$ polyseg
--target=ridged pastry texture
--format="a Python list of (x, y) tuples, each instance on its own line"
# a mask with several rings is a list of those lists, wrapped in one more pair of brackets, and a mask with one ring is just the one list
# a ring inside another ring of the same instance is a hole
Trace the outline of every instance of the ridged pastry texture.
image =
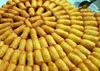
[(11, 0), (13, 1), (9, 1), (0, 8), (0, 71), (100, 71), (100, 21), (100, 14), (99, 12), (94, 14), (89, 8), (85, 9), (82, 9), (78, 10), (78, 8), (76, 8), (69, 2), (65, 0)]

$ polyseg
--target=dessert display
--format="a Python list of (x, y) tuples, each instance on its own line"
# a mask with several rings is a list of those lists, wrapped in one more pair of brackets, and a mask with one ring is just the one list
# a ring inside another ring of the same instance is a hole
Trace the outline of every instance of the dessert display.
[(100, 22), (100, 13), (94, 13), (88, 8), (79, 10), (69, 2), (65, 0), (11, 0), (13, 1), (9, 1), (0, 8), (0, 71), (100, 71)]

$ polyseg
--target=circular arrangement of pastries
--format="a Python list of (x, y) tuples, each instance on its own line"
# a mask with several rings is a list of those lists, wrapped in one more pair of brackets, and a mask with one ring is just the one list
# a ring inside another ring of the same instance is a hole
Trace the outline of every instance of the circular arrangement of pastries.
[(95, 13), (95, 14), (88, 8), (79, 10), (76, 8), (69, 2), (65, 0), (11, 0), (13, 1), (9, 1), (0, 8), (0, 71), (100, 71), (100, 31), (99, 33), (100, 28), (99, 23), (100, 25), (100, 13)]

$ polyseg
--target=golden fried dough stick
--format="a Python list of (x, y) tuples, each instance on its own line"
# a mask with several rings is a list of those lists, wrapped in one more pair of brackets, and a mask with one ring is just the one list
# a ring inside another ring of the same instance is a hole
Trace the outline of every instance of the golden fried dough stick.
[(85, 8), (87, 9), (81, 9), (78, 11), (83, 12), (91, 12), (91, 9), (89, 8)]
[(69, 15), (59, 15), (61, 16), (57, 16), (57, 19), (69, 19)]
[(71, 26), (71, 27), (80, 31), (84, 31), (84, 27), (80, 25), (76, 25), (78, 24), (74, 25), (76, 24), (72, 25)]
[(92, 30), (98, 31), (99, 29), (97, 27), (91, 26), (85, 26), (85, 29)]
[(40, 71), (40, 66), (38, 65), (34, 65), (33, 67), (33, 71)]
[(43, 2), (43, 0), (38, 0), (37, 3), (38, 6), (42, 6)]
[(48, 45), (45, 38), (44, 37), (40, 37), (39, 40), (39, 42), (41, 46), (41, 48), (48, 47)]
[(19, 43), (19, 48), (18, 49), (22, 51), (26, 50), (25, 49), (26, 41), (26, 39), (21, 39)]
[(62, 59), (68, 67), (69, 69), (70, 70), (71, 70), (76, 67), (69, 59), (67, 56), (63, 57)]
[(75, 20), (71, 20), (71, 24), (74, 25), (82, 25), (80, 26), (84, 25), (84, 22), (83, 21)]
[(6, 27), (10, 26), (10, 25), (9, 21), (8, 23), (1, 23), (0, 25), (0, 29), (6, 28)]
[(16, 5), (16, 3), (12, 1), (7, 1), (7, 3), (5, 4), (10, 5)]
[(42, 57), (41, 51), (39, 50), (35, 50), (34, 53), (35, 63), (41, 66), (44, 61)]
[(54, 8), (53, 7), (52, 12), (56, 12), (61, 10), (64, 9), (60, 6), (58, 6)]
[(48, 67), (44, 62), (41, 67), (41, 70), (44, 71), (49, 71), (49, 68)]
[(0, 21), (0, 23), (4, 23), (8, 22), (13, 23), (13, 19), (11, 18), (1, 18)]
[(14, 15), (10, 13), (4, 13), (2, 16), (5, 18), (14, 18)]
[(20, 21), (24, 21), (26, 19), (24, 17), (18, 16), (14, 16), (14, 20), (18, 22)]
[(56, 65), (54, 64), (56, 63), (50, 62), (48, 63), (49, 71), (59, 71)]
[(84, 12), (80, 14), (84, 17), (85, 16), (94, 16), (94, 13), (92, 12)]
[[(53, 33), (54, 31), (54, 29), (53, 28), (46, 25), (42, 25), (41, 28), (47, 33)], [(52, 25), (51, 23), (50, 25)]]
[(80, 68), (73, 68), (73, 70), (71, 71), (81, 71)]
[(32, 40), (39, 38), (37, 37), (37, 33), (35, 29), (33, 28), (31, 29), (30, 30), (30, 35)]
[(50, 10), (55, 8), (56, 4), (54, 3), (50, 3), (48, 6), (48, 7)]
[(82, 16), (71, 16), (70, 19), (73, 20), (82, 20)]
[(37, 11), (36, 12), (37, 15), (41, 15), (44, 11), (44, 8), (43, 7), (39, 7)]
[(71, 16), (81, 16), (81, 13), (79, 12), (73, 12), (68, 14)]
[(6, 12), (8, 9), (4, 8), (0, 8), (0, 10), (2, 10)]
[(99, 17), (100, 15), (99, 11), (98, 13), (97, 11), (95, 14), (96, 17)]
[(43, 17), (43, 20), (48, 21), (50, 21), (55, 22), (56, 20), (57, 19), (53, 16), (49, 17)]
[(50, 3), (50, 1), (45, 1), (43, 5), (45, 7), (47, 7)]
[(28, 20), (30, 19), (25, 19), (25, 23), (27, 27), (32, 28), (32, 25), (30, 21)]
[(4, 42), (2, 41), (0, 41), (0, 49), (4, 44)]
[(24, 66), (22, 65), (17, 65), (15, 71), (23, 71), (24, 70)]
[(26, 44), (26, 51), (33, 51), (33, 44), (31, 39), (27, 39)]
[(84, 19), (82, 20), (87, 21), (96, 21), (96, 18), (93, 16), (86, 16), (82, 18)]
[(3, 15), (5, 12), (6, 11), (0, 10), (0, 15)]
[(71, 25), (71, 21), (67, 19), (61, 19), (57, 20), (57, 23), (60, 24), (67, 25)]
[(4, 61), (10, 61), (11, 55), (13, 54), (14, 50), (15, 49), (9, 48), (8, 49), (4, 57), (3, 58)]
[(97, 47), (93, 49), (93, 53), (94, 52), (100, 53), (100, 48), (97, 48)]
[(43, 17), (48, 17), (52, 15), (51, 11), (48, 11), (42, 14), (40, 15)]
[(20, 55), (21, 51), (17, 50), (15, 50), (12, 54), (10, 61), (10, 63), (12, 63), (16, 65)]
[(31, 6), (35, 8), (37, 7), (37, 0), (31, 0)]
[(11, 26), (12, 28), (16, 28), (24, 24), (24, 22), (23, 21), (19, 21), (19, 22), (12, 23)]
[(9, 63), (5, 61), (4, 60), (0, 66), (0, 71), (6, 71), (7, 67), (8, 67)]
[(37, 16), (29, 18), (29, 21), (32, 23), (36, 22), (36, 21), (41, 19), (41, 17), (40, 16)]
[(96, 26), (94, 27), (98, 26), (98, 23), (96, 21), (84, 21), (84, 26)]
[(7, 71), (14, 71), (16, 67), (16, 65), (12, 63), (10, 63), (7, 68)]
[(90, 71), (84, 63), (80, 63), (78, 66), (81, 70), (82, 71)]
[(35, 11), (34, 8), (30, 7), (28, 10), (30, 16), (34, 16), (35, 15)]
[(32, 67), (28, 66), (25, 66), (24, 71), (32, 71)]
[(8, 12), (9, 13), (16, 15), (19, 15), (19, 12), (13, 9), (9, 9)]
[(27, 65), (29, 66), (33, 66), (34, 64), (33, 52), (29, 51), (28, 51), (26, 55)]
[(9, 26), (1, 30), (0, 31), (0, 35), (4, 33), (8, 30), (11, 30), (11, 26), (10, 28)]
[[(12, 9), (17, 11), (20, 12), (21, 10), (22, 9), (15, 7), (17, 6), (13, 6), (13, 8)], [(16, 1), (17, 1), (18, 0), (16, 0)]]
[(31, 5), (29, 1), (25, 1), (25, 5), (27, 8), (31, 7)]
[(63, 60), (59, 59), (55, 61), (56, 66), (58, 67), (59, 71), (69, 71), (69, 69), (66, 64), (65, 64)]
[(66, 11), (64, 10), (59, 10), (61, 11), (54, 12), (54, 16), (56, 16), (65, 15), (66, 13)]
[(13, 2), (17, 3), (21, 2), (18, 0), (12, 0)]
[(20, 14), (22, 17), (29, 18), (30, 17), (28, 13), (24, 10), (22, 10), (21, 12), (20, 10)]
[(51, 57), (49, 53), (49, 50), (46, 48), (42, 48), (41, 51), (42, 56), (45, 63), (51, 62), (52, 61)]
[(20, 2), (19, 4), (18, 2), (18, 7), (21, 9), (26, 10), (26, 5), (25, 7), (24, 3)]
[(9, 9), (11, 6), (12, 5), (3, 4), (2, 7), (3, 8)]

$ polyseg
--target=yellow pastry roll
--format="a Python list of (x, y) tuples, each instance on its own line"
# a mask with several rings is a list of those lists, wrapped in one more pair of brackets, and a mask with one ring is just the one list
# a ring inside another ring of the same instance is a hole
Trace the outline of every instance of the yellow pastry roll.
[(69, 69), (66, 64), (65, 64), (63, 60), (59, 59), (55, 61), (55, 63), (57, 67), (59, 70), (60, 71), (69, 71)]
[(41, 48), (48, 47), (48, 45), (45, 38), (44, 37), (40, 37), (39, 40), (39, 42), (41, 46)]
[(26, 5), (25, 7), (24, 3), (20, 2), (19, 4), (18, 2), (18, 6), (21, 10), (22, 9), (26, 10)]
[(18, 0), (12, 0), (13, 2), (17, 3), (21, 2)]
[(99, 65), (100, 61), (91, 55), (89, 55), (88, 58), (92, 63), (100, 69), (100, 63)]
[(82, 18), (84, 19), (82, 20), (87, 21), (96, 21), (96, 18), (93, 16), (86, 16)]
[(7, 71), (15, 71), (16, 65), (12, 63), (10, 63), (7, 68)]
[(2, 10), (6, 12), (8, 9), (4, 8), (0, 8), (0, 10)]
[(82, 16), (71, 16), (70, 19), (73, 20), (82, 20)]
[(11, 25), (9, 24), (11, 23), (1, 23), (0, 25), (0, 29), (3, 29)]
[(44, 71), (49, 71), (49, 68), (48, 67), (44, 62), (41, 67), (41, 70)]
[(66, 39), (65, 42), (69, 44), (72, 48), (75, 48), (77, 45), (74, 41), (70, 39)]
[(32, 71), (32, 67), (28, 66), (25, 66), (24, 71)]
[(24, 66), (22, 65), (17, 65), (15, 71), (23, 71), (24, 70)]
[(99, 21), (100, 19), (100, 17), (96, 17), (96, 20)]
[(23, 21), (19, 21), (19, 22), (12, 23), (11, 26), (12, 28), (16, 28), (24, 24), (24, 22)]
[(36, 12), (37, 15), (39, 15), (43, 13), (44, 12), (44, 8), (43, 7), (39, 7), (37, 11)]
[(0, 15), (4, 14), (5, 12), (6, 11), (0, 10)]
[(74, 9), (76, 7), (74, 5), (70, 5), (65, 8), (66, 10), (67, 11), (71, 9)]
[(57, 23), (60, 24), (67, 25), (71, 25), (71, 21), (67, 19), (61, 19), (57, 20)]
[(33, 28), (31, 29), (30, 30), (30, 35), (32, 40), (35, 39), (39, 38), (37, 37), (37, 33), (35, 29)]
[(43, 17), (48, 17), (52, 15), (51, 11), (48, 11), (42, 14), (40, 15)]
[(88, 67), (90, 71), (99, 71), (99, 70), (89, 59), (85, 59), (87, 60), (84, 60), (84, 64)]
[(50, 21), (55, 22), (56, 20), (57, 19), (53, 16), (49, 17), (43, 17), (43, 20), (48, 21)]
[(81, 45), (82, 45), (88, 49), (91, 50), (95, 47), (95, 43), (91, 42), (91, 41), (86, 39), (82, 39), (81, 41)]
[(87, 9), (80, 9), (80, 12), (91, 12), (91, 9), (89, 8), (85, 8)]
[(52, 36), (50, 35), (46, 35), (45, 38), (48, 44), (51, 45), (55, 45), (56, 43)]
[(30, 7), (28, 10), (30, 16), (34, 16), (35, 15), (35, 11), (34, 8)]
[(96, 48), (96, 46), (93, 50), (93, 52), (95, 52), (100, 53), (100, 48)]
[(49, 9), (53, 9), (56, 5), (55, 3), (50, 3), (48, 6)]
[(4, 13), (2, 16), (5, 18), (14, 18), (14, 15), (10, 13)]
[(4, 55), (3, 60), (5, 61), (9, 61), (13, 52), (14, 52), (14, 49), (10, 48), (6, 51), (5, 57)]
[(34, 65), (33, 67), (33, 71), (40, 71), (40, 66), (38, 65)]
[(18, 48), (18, 45), (21, 39), (20, 37), (16, 37), (11, 44), (10, 47), (16, 49)]
[(100, 16), (100, 13), (98, 12), (96, 12), (95, 15), (96, 17)]
[(11, 7), (11, 5), (4, 4), (3, 3), (2, 8), (6, 8), (7, 9)]
[(38, 6), (42, 6), (43, 2), (42, 0), (38, 0), (37, 3)]
[(25, 39), (21, 39), (19, 43), (19, 48), (18, 49), (22, 51), (26, 50), (25, 49), (26, 41)]
[(0, 71), (6, 71), (9, 64), (9, 63), (5, 61), (4, 60), (0, 66)]
[(39, 65), (40, 65), (44, 62), (42, 56), (42, 55), (40, 50), (36, 50), (34, 51), (34, 55), (35, 63)]
[(69, 19), (69, 15), (59, 15), (61, 16), (57, 16), (57, 19)]
[(45, 7), (47, 7), (50, 3), (50, 1), (45, 1), (43, 5)]
[(43, 29), (46, 33), (50, 33), (54, 32), (54, 29), (53, 28), (46, 25), (42, 25), (41, 28), (43, 28)]
[(69, 52), (68, 57), (75, 65), (79, 65), (82, 61), (82, 60), (78, 55), (71, 53), (70, 54)]
[(98, 23), (95, 21), (84, 21), (84, 25), (87, 26), (96, 26), (94, 27), (98, 26)]
[(80, 31), (83, 31), (84, 29), (84, 27), (79, 25), (71, 25), (71, 27)]
[[(57, 23), (55, 22), (48, 21), (44, 21), (45, 25), (52, 27), (55, 27)], [(43, 17), (46, 18), (47, 20), (47, 17)], [(49, 19), (50, 19), (50, 18), (49, 17)]]
[(25, 22), (26, 26), (30, 28), (32, 28), (32, 25), (30, 21), (28, 20), (30, 19), (26, 19)]
[(67, 56), (63, 57), (62, 59), (68, 67), (69, 69), (70, 70), (76, 67), (69, 59)]
[(27, 1), (26, 0), (25, 5), (27, 8), (31, 7), (31, 5), (29, 1)]
[(2, 41), (0, 41), (0, 49), (4, 44), (4, 42)]
[(84, 63), (80, 63), (78, 66), (81, 70), (82, 71), (90, 71)]
[(74, 48), (72, 52), (73, 53), (77, 55), (83, 60), (85, 60), (87, 58), (86, 55), (81, 52), (81, 51), (76, 48)]
[(44, 23), (43, 20), (39, 20), (34, 23), (32, 23), (32, 25), (34, 28), (40, 26)]
[(11, 18), (1, 18), (0, 21), (0, 23), (4, 23), (8, 22), (13, 23), (13, 19)]
[(62, 6), (58, 6), (54, 8), (53, 7), (52, 11), (55, 12), (62, 10)]
[(41, 51), (42, 56), (45, 63), (46, 62), (47, 63), (52, 61), (51, 58), (51, 57), (47, 48), (42, 48)]
[(21, 51), (17, 50), (15, 50), (12, 54), (10, 61), (10, 63), (17, 64), (17, 62), (19, 58)]
[(33, 44), (31, 39), (27, 39), (26, 44), (26, 51), (33, 51)]
[(40, 16), (37, 16), (29, 18), (29, 21), (32, 23), (36, 22), (36, 21), (41, 19), (41, 17)]
[(46, 34), (44, 30), (40, 27), (36, 27), (37, 34), (40, 36), (45, 36)]
[(81, 39), (81, 38), (73, 34), (69, 34), (68, 37), (70, 39), (77, 43), (80, 43)]
[(0, 49), (0, 58), (2, 58), (6, 52), (9, 46), (7, 45), (3, 45)]
[(20, 54), (19, 59), (19, 63), (17, 64), (21, 65), (25, 65), (26, 63), (26, 52), (24, 51), (23, 50)]
[(70, 31), (71, 27), (66, 25), (61, 24), (57, 24), (56, 27), (57, 29), (61, 29), (65, 31)]
[(65, 15), (66, 13), (66, 11), (64, 10), (59, 10), (61, 11), (54, 12), (55, 17), (56, 16)]
[(32, 41), (33, 45), (33, 49), (36, 50), (41, 49), (41, 47), (38, 39), (33, 39)]
[(73, 12), (68, 14), (71, 16), (81, 16), (81, 13), (79, 12)]
[(19, 21), (24, 21), (26, 19), (24, 17), (18, 16), (14, 16), (14, 20), (18, 22)]
[(83, 21), (75, 20), (71, 20), (71, 24), (74, 25), (81, 25), (82, 26), (83, 25)]
[(56, 33), (52, 33), (51, 35), (57, 43), (59, 43), (63, 41), (64, 41), (64, 39)]
[[(11, 8), (19, 12), (21, 11), (21, 9), (15, 6), (12, 7), (14, 8)], [(16, 1), (17, 1), (18, 0), (16, 0)]]
[(48, 63), (49, 71), (58, 71), (58, 69), (56, 65), (54, 64), (56, 63), (50, 62)]
[(75, 68), (71, 71), (81, 71), (80, 68)]
[(35, 0), (31, 0), (31, 6), (36, 8), (37, 6), (37, 1)]
[(99, 29), (97, 27), (91, 26), (85, 26), (85, 29), (92, 30), (98, 31)]
[(27, 65), (29, 66), (33, 66), (34, 65), (33, 52), (29, 51), (28, 51), (26, 55)]
[(94, 16), (94, 13), (92, 12), (84, 12), (80, 14), (83, 16)]
[(15, 15), (19, 15), (19, 12), (13, 9), (8, 9), (8, 13), (14, 14)]
[(60, 44), (60, 45), (66, 53), (69, 53), (73, 51), (71, 50), (73, 50), (71, 46), (64, 41), (63, 40)]
[(20, 14), (22, 17), (29, 18), (30, 17), (28, 13), (24, 10), (22, 10), (21, 12), (20, 10)]

